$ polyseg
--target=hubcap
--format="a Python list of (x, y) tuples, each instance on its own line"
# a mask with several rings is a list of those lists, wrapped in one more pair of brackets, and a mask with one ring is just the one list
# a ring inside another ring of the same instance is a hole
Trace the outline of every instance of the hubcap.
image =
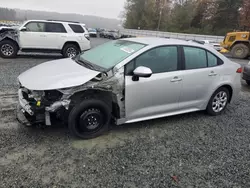
[(71, 47), (67, 49), (67, 53), (66, 51), (68, 57), (72, 58), (76, 56), (77, 54), (77, 52), (75, 48)]
[(103, 125), (103, 118), (102, 114), (99, 110), (95, 109), (90, 109), (82, 113), (79, 119), (79, 128), (81, 132), (94, 132), (100, 129)]
[(237, 56), (241, 56), (244, 52), (244, 49), (242, 48), (237, 48), (236, 53)]
[(213, 111), (217, 113), (222, 111), (225, 107), (227, 103), (228, 97), (227, 98), (227, 93), (223, 91), (220, 92), (215, 96), (213, 100), (212, 107)]
[(12, 46), (8, 44), (4, 44), (3, 46), (2, 44), (1, 50), (2, 54), (4, 54), (6, 56), (11, 56), (14, 52), (14, 48)]

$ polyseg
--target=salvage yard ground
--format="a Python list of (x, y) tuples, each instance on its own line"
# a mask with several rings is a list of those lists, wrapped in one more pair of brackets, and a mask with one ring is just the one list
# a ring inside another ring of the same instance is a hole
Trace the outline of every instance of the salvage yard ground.
[[(211, 117), (202, 112), (193, 113), (122, 126), (113, 126), (110, 132), (98, 138), (90, 140), (81, 140), (71, 137), (66, 127), (58, 126), (43, 129), (33, 128), (29, 129), (22, 126), (15, 119), (15, 114), (13, 110), (16, 104), (17, 76), (29, 68), (43, 62), (62, 57), (57, 55), (48, 56), (36, 55), (30, 56), (22, 55), (16, 59), (0, 59), (0, 161), (0, 187), (88, 187), (144, 187), (200, 187), (204, 188), (209, 187), (213, 188), (218, 187), (250, 187), (250, 88), (243, 82), (239, 100), (230, 105), (223, 115), (216, 117)], [(93, 46), (106, 42), (106, 39), (92, 39)], [(232, 59), (243, 66), (249, 61)]]

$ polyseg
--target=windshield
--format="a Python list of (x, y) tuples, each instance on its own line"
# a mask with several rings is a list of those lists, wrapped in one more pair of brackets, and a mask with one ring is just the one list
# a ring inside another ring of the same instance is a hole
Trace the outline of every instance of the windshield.
[(147, 45), (139, 43), (123, 40), (115, 40), (117, 41), (112, 41), (96, 47), (90, 50), (85, 52), (78, 57), (80, 61), (86, 62), (90, 62), (92, 64), (96, 65), (105, 69), (110, 69), (112, 68), (123, 60), (130, 56), (141, 49)]

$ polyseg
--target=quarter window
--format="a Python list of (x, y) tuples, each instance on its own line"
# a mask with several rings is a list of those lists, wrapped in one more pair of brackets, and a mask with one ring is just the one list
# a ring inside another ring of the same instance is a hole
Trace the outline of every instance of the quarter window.
[(186, 62), (185, 66), (187, 70), (192, 69), (196, 69), (203, 68), (207, 67), (207, 58), (206, 51), (202, 49), (198, 48), (190, 47), (184, 47), (183, 50), (184, 48), (185, 64)]
[(27, 23), (26, 26), (25, 25), (27, 31), (34, 32), (45, 32), (45, 23), (41, 22), (29, 22), (31, 23)]
[(81, 25), (71, 24), (69, 24), (70, 28), (76, 33), (84, 33), (85, 32)]
[(164, 47), (161, 47), (153, 49), (143, 54), (135, 59), (135, 68), (140, 66), (144, 66), (149, 68), (151, 69), (153, 73), (160, 73), (174, 71), (178, 70), (178, 54), (177, 56), (178, 51), (176, 46), (168, 46)]
[(66, 31), (63, 25), (59, 23), (46, 23), (46, 32), (59, 33), (66, 33)]
[(218, 65), (218, 58), (214, 56), (214, 55), (209, 52), (207, 52), (208, 62), (208, 67), (213, 67)]

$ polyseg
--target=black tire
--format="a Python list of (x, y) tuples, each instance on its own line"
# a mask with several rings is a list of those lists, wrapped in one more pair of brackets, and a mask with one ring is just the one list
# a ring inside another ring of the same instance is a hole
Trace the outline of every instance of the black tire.
[(74, 44), (66, 44), (63, 49), (62, 51), (62, 55), (66, 58), (71, 58), (79, 54), (80, 52), (80, 50), (78, 46)]
[(71, 133), (72, 134), (80, 138), (85, 139), (89, 139), (97, 137), (101, 135), (105, 132), (108, 131), (111, 118), (111, 108), (104, 102), (100, 100), (96, 99), (85, 99), (85, 100), (80, 103), (80, 104), (75, 106), (72, 110), (69, 115), (68, 124), (69, 129)]
[[(17, 45), (14, 41), (10, 40), (2, 40), (4, 41), (0, 41), (0, 56), (3, 58), (13, 58), (17, 57), (17, 52), (18, 54), (19, 49)], [(9, 55), (6, 54), (10, 53), (9, 54)]]
[(232, 51), (232, 56), (235, 58), (244, 59), (248, 57), (249, 53), (249, 47), (244, 44), (240, 43), (241, 44), (237, 44), (233, 46)]
[(246, 80), (246, 82), (250, 87), (250, 80)]
[[(214, 93), (210, 99), (206, 110), (209, 115), (214, 116), (220, 115), (220, 114), (224, 112), (228, 104), (230, 97), (231, 97), (229, 92), (227, 88), (223, 87), (222, 87), (218, 89), (214, 92)], [(219, 111), (215, 111), (213, 107), (214, 107), (213, 103), (215, 102), (215, 97), (220, 93), (222, 92), (226, 94), (226, 98), (225, 105), (223, 105), (223, 109)]]

